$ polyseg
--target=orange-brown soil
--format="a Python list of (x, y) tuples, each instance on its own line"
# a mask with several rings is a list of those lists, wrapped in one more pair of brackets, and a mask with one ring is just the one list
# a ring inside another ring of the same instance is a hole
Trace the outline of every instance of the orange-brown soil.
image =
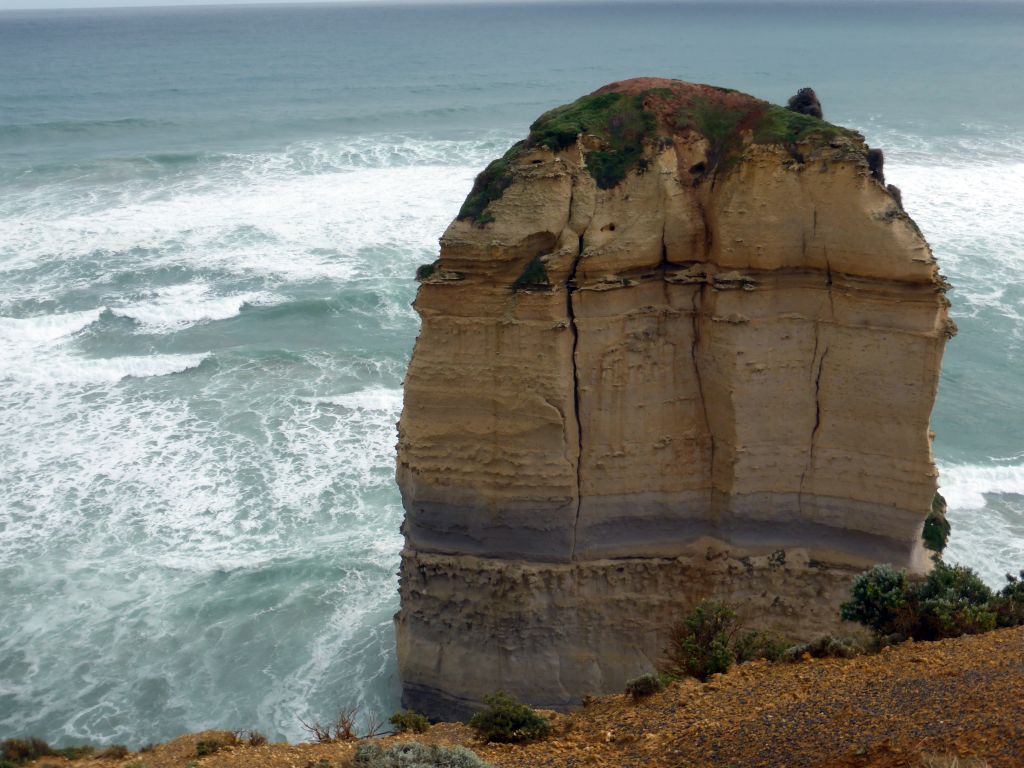
[[(390, 736), (384, 742), (408, 740), (469, 747), (497, 768), (596, 766), (602, 768), (733, 766), (737, 768), (922, 768), (928, 755), (972, 756), (992, 768), (1024, 767), (1024, 631), (1023, 627), (932, 643), (908, 643), (876, 655), (847, 660), (808, 660), (795, 664), (759, 662), (743, 665), (704, 684), (687, 680), (636, 704), (624, 695), (597, 698), (570, 715), (552, 715), (555, 734), (543, 742), (521, 746), (480, 744), (467, 726), (449, 723), (434, 725), (427, 734), (414, 737)], [(184, 768), (194, 762), (198, 768), (315, 768), (322, 759), (333, 768), (348, 766), (355, 743), (237, 746), (197, 759), (196, 743), (207, 735), (195, 733), (119, 761), (81, 760), (73, 763), (80, 768)], [(59, 758), (44, 758), (35, 765), (65, 765)]]

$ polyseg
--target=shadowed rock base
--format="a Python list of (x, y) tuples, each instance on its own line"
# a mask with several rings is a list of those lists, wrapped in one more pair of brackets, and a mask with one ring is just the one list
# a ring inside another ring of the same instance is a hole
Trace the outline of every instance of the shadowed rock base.
[(513, 562), (493, 559), (405, 553), (403, 558), (401, 595), (405, 609), (397, 619), (399, 650), (404, 666), (403, 706), (443, 719), (460, 719), (479, 708), (481, 697), (495, 691), (495, 679), (506, 692), (544, 708), (560, 710), (580, 703), (583, 694), (622, 690), (628, 680), (656, 667), (667, 642), (665, 621), (679, 615), (694, 594), (713, 594), (736, 603), (741, 615), (787, 638), (799, 638), (839, 628), (837, 605), (847, 594), (849, 580), (859, 567), (810, 560), (805, 549), (743, 554), (707, 543), (703, 553), (686, 557), (609, 560), (562, 565)]

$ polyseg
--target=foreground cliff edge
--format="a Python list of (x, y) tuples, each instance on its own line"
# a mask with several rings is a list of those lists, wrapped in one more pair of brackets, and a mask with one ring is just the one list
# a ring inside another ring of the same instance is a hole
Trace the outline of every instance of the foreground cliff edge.
[(456, 718), (498, 689), (538, 706), (564, 709), (586, 694), (619, 691), (626, 680), (657, 666), (669, 622), (700, 599), (711, 595), (740, 604), (750, 622), (796, 640), (834, 629), (853, 574), (879, 561), (921, 572), (929, 566), (920, 535), (937, 487), (928, 428), (945, 341), (953, 334), (943, 282), (925, 239), (878, 172), (861, 135), (733, 91), (669, 80), (639, 79), (615, 83), (538, 119), (529, 136), (482, 172), (458, 217), (441, 238), (440, 260), (421, 269), (417, 308), (423, 324), (407, 377), (399, 435), (397, 475), (406, 511), (397, 635), (405, 705), (436, 717)]

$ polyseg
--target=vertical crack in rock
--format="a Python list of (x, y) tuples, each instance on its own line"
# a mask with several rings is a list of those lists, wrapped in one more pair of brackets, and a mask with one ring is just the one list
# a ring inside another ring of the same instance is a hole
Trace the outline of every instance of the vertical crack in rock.
[[(715, 457), (715, 439), (710, 422), (708, 405), (698, 358), (698, 348), (701, 341), (701, 315), (705, 306), (705, 290), (711, 287), (711, 279), (706, 268), (703, 277), (693, 295), (692, 304), (692, 333), (691, 356), (697, 388), (697, 394), (700, 399), (706, 433), (709, 444), (709, 499), (714, 499)], [(710, 261), (713, 242), (713, 234), (708, 220), (707, 211), (703, 201), (697, 199), (697, 206), (702, 223), (704, 252), (701, 256), (705, 265)]]
[[(798, 509), (802, 515), (803, 509), (803, 503), (804, 487), (807, 475), (813, 468), (815, 450), (818, 433), (821, 425), (821, 383), (824, 361), (829, 349), (827, 343), (819, 356), (818, 351), (821, 341), (821, 327), (823, 319), (819, 316), (815, 322), (815, 342), (812, 354), (812, 369), (814, 373), (814, 391), (815, 419), (810, 438), (807, 461), (801, 474), (798, 489)], [(827, 322), (834, 323), (833, 280), (831, 265), (826, 248), (823, 249), (826, 268), (825, 283), (829, 308)], [(817, 215), (815, 209), (814, 220), (816, 228)]]
[(705, 281), (700, 283), (693, 295), (692, 308), (692, 331), (691, 358), (694, 370), (698, 397), (700, 398), (706, 432), (709, 442), (709, 494), (713, 496), (714, 484), (715, 441), (710, 422), (708, 405), (704, 389), (702, 376), (698, 356), (698, 349), (701, 339), (701, 326), (700, 317), (705, 303), (704, 292), (711, 286)]
[[(578, 248), (566, 283), (567, 305), (567, 313), (572, 339), (571, 363), (572, 367), (573, 400), (577, 431), (576, 486), (576, 505), (570, 554), (570, 561), (575, 561), (576, 556), (577, 536), (581, 510), (582, 490), (581, 480), (583, 443), (577, 354), (579, 335), (573, 303), (573, 298), (577, 288), (577, 274), (584, 248), (584, 234), (580, 233), (578, 240)], [(570, 216), (572, 211), (570, 198)], [(566, 438), (567, 443), (569, 438), (567, 433)]]

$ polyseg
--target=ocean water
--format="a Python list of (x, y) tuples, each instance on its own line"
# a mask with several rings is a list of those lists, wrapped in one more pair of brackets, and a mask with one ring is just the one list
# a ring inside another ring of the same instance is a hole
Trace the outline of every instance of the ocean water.
[(816, 87), (830, 120), (857, 128), (887, 153), (886, 171), (930, 241), (955, 289), (950, 295), (960, 334), (949, 346), (934, 421), (936, 451), (954, 530), (948, 557), (974, 566), (995, 586), (1004, 572), (1024, 567), (1024, 160), (1024, 6), (1010, 3), (629, 3), (589, 5), (315, 6), (0, 13), (0, 737), (38, 734), (58, 743), (141, 743), (207, 727), (258, 728), (275, 738), (304, 736), (297, 718), (325, 718), (343, 703), (387, 715), (399, 706), (391, 617), (395, 610), (401, 505), (393, 480), (393, 453), (403, 374), (416, 333), (414, 268), (435, 258), (437, 240), (483, 165), (526, 131), (538, 113), (618, 78), (653, 74), (730, 86), (780, 103), (804, 84)]

